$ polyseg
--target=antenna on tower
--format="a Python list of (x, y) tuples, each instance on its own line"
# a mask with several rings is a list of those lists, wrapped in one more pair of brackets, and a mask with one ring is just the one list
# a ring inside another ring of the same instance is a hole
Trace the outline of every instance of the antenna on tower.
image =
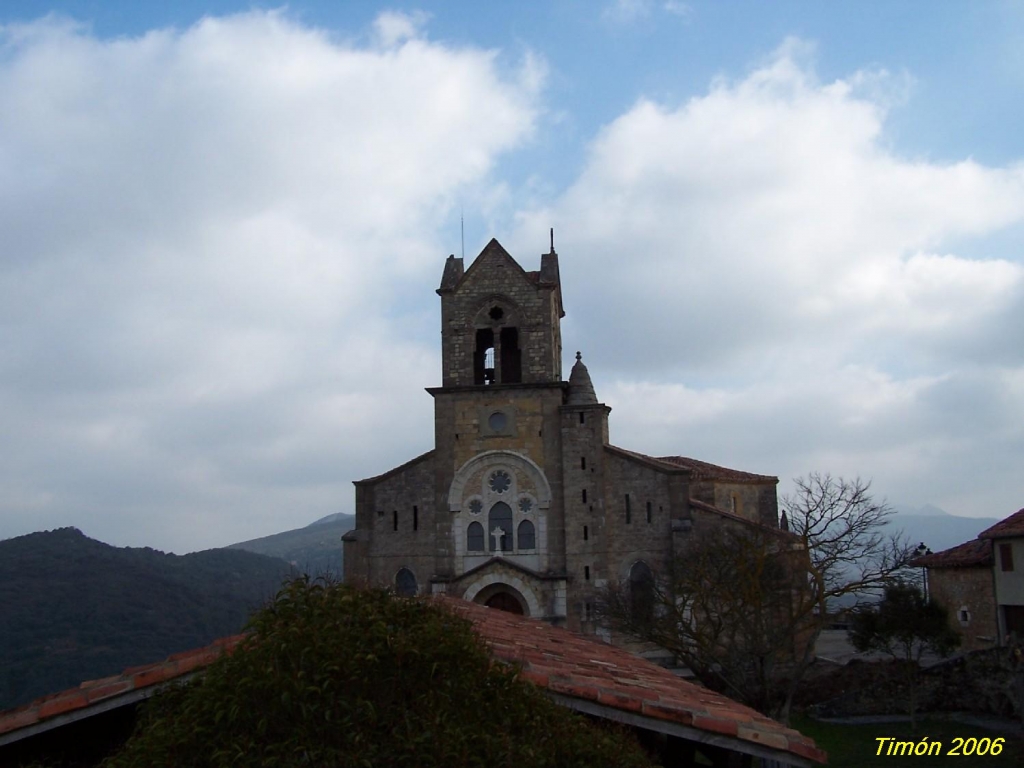
[(550, 253), (555, 253), (554, 244), (553, 226), (550, 229)]
[(461, 246), (461, 256), (464, 260), (465, 255), (464, 236), (464, 215), (462, 206), (460, 206), (460, 224)]

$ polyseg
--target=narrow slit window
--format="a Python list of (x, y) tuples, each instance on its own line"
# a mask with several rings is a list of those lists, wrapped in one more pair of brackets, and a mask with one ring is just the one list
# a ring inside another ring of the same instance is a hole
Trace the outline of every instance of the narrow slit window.
[(412, 509), (413, 513), (413, 530), (416, 531), (418, 530), (418, 507), (414, 504)]
[(585, 421), (585, 416), (584, 412), (581, 411), (579, 414), (579, 423), (584, 425)]
[(590, 580), (590, 568), (589, 566), (585, 566), (584, 572), (585, 580), (588, 581)]
[(646, 503), (646, 522), (651, 524), (652, 520), (652, 504), (649, 500)]
[(398, 514), (397, 510), (393, 510), (393, 531), (398, 531)]
[(625, 494), (625, 520), (626, 524), (631, 524), (631, 502), (629, 494)]
[(586, 489), (582, 489), (582, 501), (584, 504), (587, 503), (587, 493)]
[(589, 535), (588, 526), (584, 526), (583, 529), (583, 538), (585, 542), (589, 539)]
[(586, 459), (585, 457), (581, 457), (581, 469), (584, 470), (586, 469)]

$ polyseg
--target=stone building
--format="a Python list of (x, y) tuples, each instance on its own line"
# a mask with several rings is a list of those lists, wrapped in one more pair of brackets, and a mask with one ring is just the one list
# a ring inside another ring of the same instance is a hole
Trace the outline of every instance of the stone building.
[(598, 631), (592, 615), (598, 589), (611, 580), (643, 584), (665, 568), (687, 537), (727, 521), (778, 527), (777, 478), (738, 471), (678, 456), (656, 458), (613, 446), (609, 439), (609, 407), (600, 401), (579, 352), (567, 381), (563, 379), (560, 322), (564, 315), (558, 257), (554, 250), (542, 255), (538, 271), (526, 271), (493, 239), (466, 270), (462, 259), (448, 256), (437, 292), (441, 299), (442, 372), (440, 386), (427, 389), (434, 401), (435, 442), (432, 450), (378, 476), (356, 482), (356, 527), (343, 537), (345, 581), (394, 586), (400, 593), (444, 593), (588, 632)]
[(1024, 562), (1024, 508), (980, 533), (978, 538), (941, 552), (922, 556), (910, 562), (912, 566), (926, 568), (929, 597), (947, 609), (951, 626), (961, 633), (963, 650), (977, 650), (1008, 643), (1013, 635), (1019, 643), (1024, 637), (1024, 570), (1016, 565)]

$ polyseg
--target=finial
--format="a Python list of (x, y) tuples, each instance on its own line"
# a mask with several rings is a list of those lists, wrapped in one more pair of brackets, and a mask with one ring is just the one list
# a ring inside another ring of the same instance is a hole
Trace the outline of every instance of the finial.
[(576, 353), (576, 360), (577, 362), (581, 362), (581, 353), (582, 352), (578, 351)]
[(555, 251), (554, 246), (554, 242), (553, 227), (551, 227), (550, 230), (550, 253), (554, 253)]

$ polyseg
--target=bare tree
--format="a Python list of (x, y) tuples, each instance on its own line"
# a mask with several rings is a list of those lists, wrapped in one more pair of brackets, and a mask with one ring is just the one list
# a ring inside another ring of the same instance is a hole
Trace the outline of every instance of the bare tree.
[(773, 528), (756, 523), (725, 522), (711, 529), (695, 526), (684, 549), (676, 554), (669, 574), (660, 574), (648, 583), (613, 585), (605, 590), (602, 610), (607, 621), (620, 630), (654, 643), (674, 653), (704, 683), (767, 714), (787, 720), (793, 696), (814, 654), (814, 645), (827, 620), (829, 603), (840, 598), (876, 595), (904, 568), (912, 550), (896, 536), (885, 536), (884, 528), (894, 510), (870, 496), (869, 483), (814, 474), (796, 480), (796, 493), (784, 499), (783, 527)]

